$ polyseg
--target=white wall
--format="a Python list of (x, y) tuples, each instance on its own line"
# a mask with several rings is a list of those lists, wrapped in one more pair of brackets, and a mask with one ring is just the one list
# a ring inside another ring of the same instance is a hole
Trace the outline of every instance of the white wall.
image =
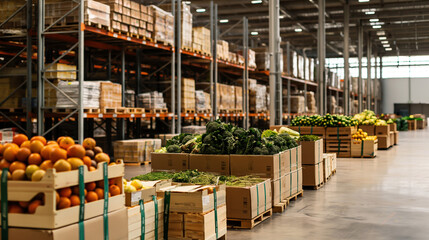
[[(409, 99), (409, 78), (390, 78), (388, 79), (382, 79), (381, 85), (382, 91), (382, 112), (387, 113), (393, 113), (394, 109), (394, 103), (408, 103)], [(429, 103), (429, 78), (411, 78), (411, 99), (410, 97), (412, 103)]]

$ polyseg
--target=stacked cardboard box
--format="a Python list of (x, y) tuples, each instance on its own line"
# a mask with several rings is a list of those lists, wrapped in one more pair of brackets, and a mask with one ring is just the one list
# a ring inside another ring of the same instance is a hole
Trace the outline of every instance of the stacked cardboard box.
[(267, 88), (265, 85), (257, 84), (253, 85), (249, 84), (249, 111), (258, 113), (267, 111)]
[[(290, 108), (291, 113), (303, 113), (305, 110), (305, 106), (304, 102), (305, 102), (304, 96), (290, 96), (291, 106), (291, 110)], [(285, 103), (283, 108), (287, 111), (288, 101), (287, 103), (287, 98), (285, 98)]]
[(378, 149), (386, 149), (390, 147), (391, 145), (390, 126), (388, 125), (384, 126), (375, 126), (375, 133), (377, 137), (378, 141)]
[[(56, 93), (57, 99), (56, 108), (71, 108), (76, 107), (79, 102), (79, 82), (75, 81), (73, 82), (59, 81), (58, 88), (63, 92), (57, 91)], [(80, 93), (83, 95), (83, 102), (81, 103), (82, 107), (87, 108), (100, 108), (99, 100), (100, 101), (100, 81), (83, 81), (83, 92)], [(67, 94), (67, 98), (63, 93)], [(74, 102), (69, 99), (70, 97)]]
[(140, 106), (147, 109), (165, 109), (167, 106), (164, 100), (163, 93), (155, 91), (151, 92), (138, 94), (138, 101)]
[(194, 51), (200, 51), (204, 54), (207, 55), (211, 55), (211, 48), (210, 41), (211, 33), (209, 29), (202, 27), (194, 27), (192, 32), (192, 47)]
[(106, 108), (110, 108), (121, 107), (122, 105), (122, 85), (114, 83), (108, 82), (101, 82), (100, 85), (100, 107), (101, 109)]
[[(140, 206), (131, 207), (127, 209), (128, 224), (128, 239), (130, 240), (141, 239), (142, 229), (144, 229), (145, 235), (143, 239), (155, 239), (156, 232), (157, 230), (158, 239), (163, 239), (164, 227), (164, 198), (158, 198), (155, 202), (151, 199), (148, 201), (144, 201), (144, 205), (143, 209), (144, 213), (142, 222), (142, 211)], [(155, 217), (157, 212), (158, 216), (159, 217)], [(156, 195), (155, 191), (154, 193), (155, 197)]]
[(130, 140), (123, 140), (115, 141), (113, 145), (114, 149), (114, 159), (121, 159), (127, 163), (136, 163), (151, 162), (151, 153), (156, 150), (161, 148), (161, 139), (134, 139)]
[[(256, 52), (254, 50), (250, 49), (248, 51), (248, 67), (251, 68), (257, 68), (256, 59)], [(237, 52), (238, 56), (238, 60), (239, 64), (244, 64), (244, 54), (242, 50), (238, 50)]]
[(243, 88), (238, 86), (235, 86), (234, 92), (235, 98), (235, 110), (241, 112), (243, 111)]
[(210, 99), (211, 101), (210, 94), (205, 92), (202, 90), (195, 90), (196, 111), (202, 113), (207, 113), (211, 112), (211, 104)]
[[(182, 2), (181, 7), (181, 48), (191, 50), (193, 45), (192, 46), (193, 40), (193, 32), (192, 25), (193, 21), (192, 20), (193, 16), (191, 12), (190, 5), (184, 2)], [(163, 4), (159, 6), (159, 7), (168, 12), (172, 12), (171, 4)]]
[(217, 84), (217, 89), (216, 93), (217, 97), (217, 101), (218, 109), (221, 111), (227, 111), (235, 109), (235, 96), (234, 91), (235, 93), (235, 87), (230, 85), (222, 84)]
[(217, 57), (222, 60), (227, 61), (229, 57), (229, 43), (226, 41), (222, 40), (218, 40), (217, 45)]
[[(87, 25), (96, 24), (110, 28), (110, 6), (102, 3), (100, 1), (86, 0), (84, 3), (84, 20)], [(72, 1), (62, 0), (46, 0), (45, 3), (45, 22), (48, 26), (55, 22), (58, 19), (63, 16), (77, 5)], [(79, 16), (78, 11), (73, 11), (63, 19), (60, 23), (64, 25), (76, 23), (80, 20), (78, 18)]]
[(46, 67), (46, 71), (44, 75), (45, 78), (50, 79), (55, 79), (69, 81), (77, 80), (76, 75), (77, 70), (76, 65), (73, 65), (58, 63), (52, 65), (48, 64), (44, 67)]
[(336, 155), (337, 154), (329, 153), (324, 153), (323, 155), (323, 159), (324, 163), (326, 162), (327, 167), (328, 165), (328, 170), (327, 174), (330, 175), (332, 175), (336, 173), (337, 160)]
[(195, 100), (195, 80), (190, 78), (182, 78), (181, 87), (181, 98), (182, 104), (181, 102), (182, 111), (187, 112), (195, 112), (196, 107), (195, 105), (196, 101)]
[(135, 100), (136, 94), (135, 96), (135, 91), (130, 89), (127, 89), (125, 92), (125, 106), (131, 108), (137, 107), (135, 105)]
[(323, 139), (316, 141), (302, 141), (300, 142), (302, 149), (303, 186), (316, 187), (321, 187), (325, 181), (324, 174), (323, 148)]
[[(261, 48), (253, 48), (253, 49), (255, 52), (255, 61), (258, 69), (262, 71), (266, 71), (270, 69), (271, 54), (270, 53), (268, 49), (268, 48), (263, 47)], [(280, 50), (280, 57), (279, 55), (280, 63), (280, 72), (283, 72), (284, 67), (283, 64), (283, 52), (281, 48)]]
[(154, 14), (153, 15), (153, 19), (154, 23), (152, 37), (155, 41), (160, 41), (167, 45), (169, 45), (173, 46), (174, 44), (174, 16), (169, 12), (165, 11), (158, 7), (153, 5), (151, 5), (149, 11)]
[(307, 112), (310, 113), (316, 113), (317, 111), (315, 95), (315, 93), (311, 91), (309, 91), (306, 93), (307, 99)]

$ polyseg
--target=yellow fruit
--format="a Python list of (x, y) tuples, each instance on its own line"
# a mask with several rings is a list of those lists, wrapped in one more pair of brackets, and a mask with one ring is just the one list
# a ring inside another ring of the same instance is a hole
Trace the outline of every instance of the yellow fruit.
[(59, 159), (61, 160), (56, 161), (54, 165), (53, 164), (53, 168), (55, 168), (57, 172), (71, 171), (72, 167), (70, 163), (67, 161), (63, 159)]
[(80, 165), (81, 166), (84, 165), (83, 161), (81, 159), (77, 158), (70, 158), (66, 160), (71, 164), (72, 170), (78, 169)]
[(33, 181), (38, 181), (42, 180), (42, 179), (44, 176), (46, 172), (44, 170), (38, 169), (40, 170), (37, 170), (32, 174), (31, 179)]

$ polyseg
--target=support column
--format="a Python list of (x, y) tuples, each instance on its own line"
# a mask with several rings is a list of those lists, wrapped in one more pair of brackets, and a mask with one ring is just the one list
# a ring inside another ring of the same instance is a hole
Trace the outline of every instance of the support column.
[(83, 27), (84, 21), (84, 4), (85, 4), (84, 0), (80, 0), (79, 12), (78, 17), (79, 15), (78, 38), (78, 43), (79, 41), (78, 48), (78, 74), (79, 88), (78, 111), (78, 143), (82, 144), (84, 137), (84, 120), (83, 113), (84, 115), (83, 108), (83, 96), (84, 70), (84, 31)]
[(217, 119), (218, 112), (217, 109), (217, 91), (218, 73), (217, 50), (217, 42), (218, 36), (217, 21), (218, 23), (217, 16), (217, 4), (214, 4), (212, 0), (211, 3), (210, 13), (211, 19), (210, 25), (211, 35), (211, 52), (212, 56), (211, 71), (211, 77), (210, 81), (211, 81), (210, 87), (211, 95), (212, 115), (212, 119)]
[(372, 100), (371, 95), (372, 97), (371, 90), (371, 59), (372, 49), (371, 36), (369, 31), (367, 41), (367, 87), (367, 96), (366, 107), (369, 111), (371, 108), (371, 104)]
[[(290, 98), (291, 94), (290, 93), (291, 89), (290, 80), (288, 77), (287, 82), (287, 103), (288, 115), (287, 117), (288, 121), (288, 125), (292, 124), (291, 123), (291, 115), (290, 117), (291, 111), (291, 102)], [(286, 47), (287, 59), (287, 72), (288, 72), (291, 77), (292, 75), (291, 62), (290, 43), (288, 40)]]
[[(125, 47), (123, 47), (121, 53), (121, 78), (120, 78), (122, 89), (122, 107), (126, 106), (125, 105), (125, 81), (125, 77), (126, 69), (125, 71), (126, 66), (125, 63), (126, 59), (125, 52)], [(118, 124), (116, 132), (117, 132), (117, 136), (120, 140), (124, 140), (125, 138), (125, 120), (122, 118), (118, 119), (117, 118), (117, 123), (120, 123)]]
[(376, 92), (377, 88), (378, 76), (377, 70), (378, 72), (377, 63), (377, 52), (374, 52), (375, 66), (374, 65), (375, 73), (375, 74), (373, 82), (373, 88), (372, 90), (373, 94), (372, 94), (374, 98), (374, 107), (373, 109), (376, 114), (377, 114), (378, 109), (377, 104), (378, 100), (377, 91)]
[(349, 25), (350, 9), (349, 2), (350, 1), (346, 0), (346, 4), (344, 6), (344, 43), (343, 47), (344, 65), (344, 92), (343, 97), (344, 107), (344, 111), (345, 115), (350, 115), (350, 83), (349, 62)]
[(282, 117), (281, 100), (281, 92), (279, 92), (282, 88), (281, 84), (280, 61), (280, 30), (279, 13), (280, 9), (279, 0), (273, 0), (269, 2), (269, 40), (270, 62), (270, 78), (269, 82), (270, 90), (270, 125), (281, 124)]
[(359, 75), (358, 82), (358, 112), (362, 112), (363, 110), (363, 90), (362, 71), (362, 67), (363, 47), (363, 28), (361, 22), (359, 22), (358, 29), (358, 65), (359, 63), (358, 71)]
[(325, 0), (319, 0), (318, 17), (318, 34), (317, 39), (318, 47), (317, 51), (318, 51), (318, 83), (319, 99), (319, 111), (321, 115), (326, 114), (326, 105), (327, 107), (326, 98), (326, 93), (327, 91), (325, 75), (325, 61), (326, 51), (325, 36), (326, 38), (325, 31)]
[(243, 88), (242, 86), (243, 92), (243, 103), (242, 105), (245, 116), (244, 117), (243, 124), (243, 128), (248, 129), (249, 127), (249, 109), (248, 104), (249, 106), (248, 95), (248, 74), (249, 76), (248, 69), (248, 53), (249, 49), (248, 36), (248, 19), (245, 17), (243, 17), (243, 55), (245, 63), (244, 65), (243, 76)]
[(37, 133), (41, 136), (44, 132), (44, 87), (43, 71), (44, 65), (44, 39), (43, 35), (45, 23), (45, 13), (44, 15), (45, 7), (45, 0), (39, 0), (37, 15), (38, 13), (38, 21), (37, 40), (38, 46), (37, 53), (38, 59), (37, 57), (38, 71), (38, 89), (37, 87), (38, 94), (37, 99), (38, 103), (37, 108)]
[(177, 74), (177, 127), (177, 133), (181, 133), (182, 120), (181, 117), (181, 84), (182, 80), (181, 65), (181, 0), (177, 0), (177, 4), (176, 17), (175, 19), (176, 23), (176, 56), (177, 60), (176, 64), (177, 64), (176, 68)]
[[(176, 68), (175, 61), (175, 51), (173, 51), (171, 55), (171, 104), (170, 102), (172, 116), (171, 125), (171, 133), (174, 134), (176, 133), (176, 117), (175, 119), (176, 113), (176, 77), (175, 66)], [(175, 17), (175, 0), (171, 0), (172, 9), (172, 13)], [(175, 41), (176, 43), (176, 39), (174, 39), (174, 46), (176, 46)], [(175, 18), (173, 18), (174, 20), (175, 22)], [(178, 117), (180, 117), (179, 114)]]

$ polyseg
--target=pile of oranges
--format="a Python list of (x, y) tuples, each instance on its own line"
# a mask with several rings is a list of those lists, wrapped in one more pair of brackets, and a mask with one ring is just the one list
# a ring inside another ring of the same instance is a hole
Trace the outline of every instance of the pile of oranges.
[[(79, 193), (79, 189), (78, 185), (73, 187), (68, 187), (56, 190), (56, 202), (58, 210), (80, 205)], [(104, 199), (104, 185), (103, 181), (94, 182), (86, 183), (84, 192), (85, 194), (85, 203), (93, 202), (95, 201)], [(119, 186), (115, 182), (116, 179), (109, 179), (109, 191), (108, 196), (110, 197), (115, 196), (121, 194), (121, 190)], [(121, 183), (121, 178), (117, 182)]]
[(11, 180), (23, 180), (40, 181), (45, 174), (47, 169), (55, 168), (57, 172), (61, 172), (74, 170), (83, 165), (87, 166), (88, 170), (92, 171), (96, 170), (98, 162), (106, 162), (111, 165), (115, 164), (110, 162), (110, 158), (100, 147), (96, 146), (96, 141), (92, 138), (86, 138), (82, 145), (78, 144), (70, 137), (61, 137), (54, 141), (47, 141), (43, 136), (36, 136), (30, 139), (25, 134), (19, 134), (13, 137), (12, 143), (0, 144), (0, 169), (9, 168), (8, 178)]

